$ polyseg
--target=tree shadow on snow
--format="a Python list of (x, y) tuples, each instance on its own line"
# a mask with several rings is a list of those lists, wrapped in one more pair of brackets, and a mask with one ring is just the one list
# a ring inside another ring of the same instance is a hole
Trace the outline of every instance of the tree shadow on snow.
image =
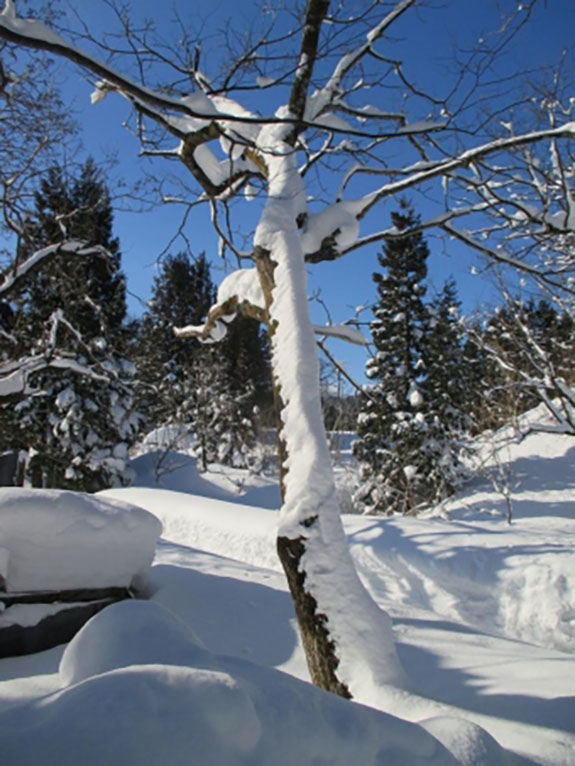
[[(562, 730), (572, 734), (575, 730), (575, 696), (565, 696), (545, 699), (537, 696), (537, 680), (532, 681), (534, 695), (529, 695), (521, 692), (504, 694), (489, 691), (487, 680), (464, 669), (447, 667), (442, 656), (422, 647), (402, 643), (399, 637), (397, 648), (401, 661), (416, 681), (418, 693), (426, 697), (470, 711), (525, 724)], [(477, 632), (454, 623), (443, 621), (401, 618), (393, 621), (398, 626), (409, 626), (418, 630), (445, 630), (449, 633), (469, 634), (478, 637)], [(572, 672), (574, 658), (567, 656), (563, 659), (555, 656), (550, 661), (557, 663), (566, 662), (566, 673)], [(513, 647), (510, 641), (509, 657), (505, 664), (513, 664)], [(470, 654), (474, 646), (470, 642)]]
[[(211, 571), (205, 572), (170, 564), (157, 564), (152, 568), (150, 580), (153, 591), (152, 599), (166, 606), (190, 626), (206, 648), (215, 653), (231, 655), (273, 667), (277, 667), (288, 661), (299, 646), (292, 601), (288, 593), (273, 586), (279, 575), (259, 570), (256, 575), (254, 569), (232, 560), (202, 551), (197, 553)], [(249, 579), (256, 576), (258, 580), (270, 578), (270, 586)], [(186, 547), (187, 553), (195, 551)]]
[(0, 682), (16, 679), (57, 673), (59, 669), (59, 664), (66, 645), (61, 645), (50, 649), (32, 654), (0, 659)]

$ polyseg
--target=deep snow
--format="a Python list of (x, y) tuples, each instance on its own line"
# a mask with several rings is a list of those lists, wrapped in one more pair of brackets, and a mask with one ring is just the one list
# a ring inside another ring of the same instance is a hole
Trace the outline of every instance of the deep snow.
[(152, 488), (151, 458), (139, 460), (148, 486), (106, 491), (100, 496), (127, 501), (152, 511), (165, 525), (147, 583), (151, 602), (118, 604), (95, 616), (69, 645), (27, 657), (0, 660), (0, 749), (7, 764), (137, 763), (300, 764), (453, 763), (436, 740), (443, 742), (457, 762), (471, 766), (528, 763), (569, 766), (575, 764), (575, 617), (574, 586), (575, 502), (573, 498), (575, 447), (568, 436), (533, 435), (500, 453), (513, 465), (513, 524), (505, 524), (505, 499), (480, 479), (464, 493), (425, 518), (343, 517), (353, 559), (370, 594), (392, 616), (399, 657), (411, 680), (411, 691), (383, 688), (376, 704), (387, 715), (325, 695), (310, 686), (287, 589), (273, 545), (277, 519), (272, 481), (219, 468), (202, 475), (182, 469), (162, 474), (163, 489)]
[(153, 515), (139, 508), (109, 498), (105, 500), (91, 495), (60, 490), (34, 490), (18, 488), (1, 488), (0, 497), (0, 571), (8, 591), (45, 590), (58, 590), (128, 586), (139, 573), (147, 570), (153, 559), (155, 545), (161, 531), (161, 526)]

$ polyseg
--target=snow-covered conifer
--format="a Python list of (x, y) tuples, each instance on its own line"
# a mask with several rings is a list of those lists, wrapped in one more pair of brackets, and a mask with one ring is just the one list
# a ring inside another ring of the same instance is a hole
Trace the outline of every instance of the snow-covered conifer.
[(235, 324), (217, 350), (194, 339), (181, 340), (174, 336), (173, 327), (202, 323), (215, 297), (215, 289), (211, 277), (209, 263), (204, 253), (195, 259), (183, 252), (164, 260), (160, 274), (156, 277), (149, 307), (141, 322), (138, 347), (138, 360), (143, 402), (149, 425), (156, 427), (176, 423), (183, 435), (192, 432), (200, 463), (205, 468), (208, 463), (216, 461), (243, 467), (253, 465), (255, 457), (253, 451), (256, 440), (255, 407), (265, 400), (272, 384), (265, 344), (257, 322), (243, 317)]
[(126, 311), (124, 276), (120, 270), (119, 244), (112, 234), (113, 215), (108, 191), (92, 161), (88, 159), (77, 178), (67, 178), (61, 168), (53, 168), (42, 181), (35, 197), (35, 214), (26, 228), (21, 247), (24, 256), (50, 244), (75, 239), (102, 248), (85, 257), (64, 253), (28, 276), (14, 300), (15, 310), (12, 333), (17, 345), (12, 353), (45, 359), (47, 363), (37, 372), (30, 374), (23, 392), (2, 402), (3, 415), (11, 420), (11, 432), (3, 437), (4, 448), (28, 451), (29, 478), (35, 486), (53, 486), (91, 490), (121, 483), (126, 480), (128, 450), (135, 437), (139, 418), (134, 411), (133, 367), (124, 356), (128, 337), (124, 322)]
[(427, 396), (427, 422), (429, 431), (424, 447), (430, 456), (430, 471), (428, 478), (434, 493), (433, 501), (440, 501), (449, 495), (461, 483), (466, 473), (462, 460), (463, 452), (469, 449), (469, 441), (467, 437), (471, 427), (471, 419), (467, 411), (467, 404), (469, 381), (466, 376), (464, 357), (461, 320), (455, 282), (448, 279), (439, 295), (428, 305), (429, 321), (424, 343), (425, 385)]
[[(371, 327), (375, 352), (366, 365), (366, 374), (371, 383), (366, 386), (358, 419), (358, 440), (355, 445), (355, 454), (360, 462), (362, 483), (356, 495), (356, 502), (369, 512), (410, 512), (419, 504), (430, 499), (429, 472), (431, 457), (423, 448), (429, 434), (428, 410), (429, 405), (424, 372), (424, 345), (427, 328), (427, 313), (423, 302), (429, 249), (420, 232), (394, 237), (387, 242), (378, 260), (383, 272), (374, 274), (378, 295)], [(404, 203), (401, 210), (392, 214), (392, 221), (398, 235), (415, 226), (419, 220), (412, 209)]]

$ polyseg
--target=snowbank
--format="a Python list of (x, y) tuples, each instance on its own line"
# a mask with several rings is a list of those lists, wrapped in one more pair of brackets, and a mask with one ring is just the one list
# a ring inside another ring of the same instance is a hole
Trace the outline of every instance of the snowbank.
[(236, 659), (213, 654), (196, 646), (190, 633), (170, 612), (149, 602), (125, 602), (108, 608), (90, 621), (65, 650), (62, 662), (62, 681), (72, 684), (40, 701), (10, 709), (0, 717), (0, 737), (4, 762), (28, 766), (43, 764), (109, 766), (203, 764), (292, 766), (296, 763), (341, 766), (357, 763), (367, 766), (386, 763), (437, 766), (453, 766), (457, 762), (441, 744), (422, 727), (330, 695), (279, 672)]
[(195, 496), (169, 490), (134, 487), (105, 490), (99, 493), (101, 497), (132, 502), (156, 515), (163, 524), (163, 539), (206, 551), (247, 562), (282, 571), (275, 545), (278, 517), (277, 512), (205, 497)]
[(135, 577), (148, 569), (153, 559), (155, 546), (161, 531), (161, 524), (153, 515), (142, 509), (125, 503), (84, 494), (58, 490), (34, 490), (11, 488), (0, 490), (0, 545), (3, 550), (2, 565), (7, 591), (61, 590), (85, 588), (128, 587)]

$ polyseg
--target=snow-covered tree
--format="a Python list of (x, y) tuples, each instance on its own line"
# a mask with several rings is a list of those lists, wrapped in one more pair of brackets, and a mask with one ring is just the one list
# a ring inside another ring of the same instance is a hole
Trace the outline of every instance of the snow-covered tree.
[[(358, 422), (358, 438), (353, 451), (360, 462), (362, 484), (356, 495), (356, 502), (362, 504), (368, 512), (408, 513), (421, 503), (433, 499), (433, 486), (429, 483), (433, 457), (430, 447), (430, 405), (425, 375), (424, 356), (428, 318), (423, 300), (426, 290), (427, 261), (429, 250), (421, 232), (391, 240), (385, 244), (384, 252), (377, 257), (384, 274), (374, 273), (378, 296), (371, 328), (375, 352), (366, 365), (366, 374), (372, 383), (366, 387)], [(418, 222), (412, 210), (404, 205), (401, 212), (392, 213), (392, 223), (398, 232), (415, 228)]]
[(37, 335), (45, 325), (46, 319), (56, 310), (65, 308), (66, 317), (89, 343), (104, 334), (109, 349), (122, 354), (126, 340), (126, 300), (125, 277), (121, 269), (121, 257), (118, 239), (113, 236), (113, 212), (109, 191), (103, 180), (103, 173), (89, 157), (76, 174), (67, 173), (59, 166), (51, 167), (34, 194), (34, 209), (24, 230), (25, 240), (21, 245), (28, 255), (51, 243), (66, 239), (80, 241), (100, 246), (105, 249), (108, 256), (79, 259), (69, 254), (54, 260), (30, 276), (19, 299), (27, 331), (32, 335)]
[[(3, 447), (29, 452), (28, 469), (30, 479), (35, 486), (56, 486), (92, 490), (121, 483), (126, 479), (128, 450), (136, 434), (138, 418), (134, 412), (133, 367), (123, 356), (126, 334), (123, 323), (126, 311), (124, 278), (119, 268), (118, 242), (112, 236), (112, 210), (107, 190), (93, 162), (88, 159), (76, 179), (66, 179), (60, 168), (53, 168), (42, 181), (35, 195), (35, 211), (23, 231), (20, 258), (30, 259), (47, 243), (65, 239), (88, 242), (101, 249), (83, 258), (64, 252), (28, 275), (12, 293), (12, 334), (16, 340), (11, 362), (21, 357), (50, 358), (57, 354), (76, 365), (49, 365), (28, 373), (25, 390), (2, 401), (2, 419), (10, 422), (10, 429), (3, 432)], [(78, 374), (78, 370), (89, 365), (100, 367), (100, 380)]]
[(255, 409), (258, 403), (265, 402), (265, 393), (270, 387), (269, 361), (258, 323), (252, 319), (241, 317), (222, 342), (218, 352), (194, 339), (177, 339), (172, 328), (202, 322), (215, 298), (215, 290), (211, 277), (210, 266), (205, 254), (193, 259), (184, 252), (163, 259), (160, 273), (155, 279), (149, 307), (141, 321), (138, 348), (138, 360), (143, 404), (149, 424), (154, 427), (176, 424), (181, 435), (189, 432), (194, 435), (201, 464), (205, 470), (209, 462), (218, 461), (240, 467), (253, 465), (256, 438)]
[(203, 354), (196, 356), (190, 369), (188, 383), (189, 396), (187, 410), (194, 437), (196, 451), (201, 467), (205, 470), (209, 463), (218, 462), (237, 467), (245, 468), (256, 467), (258, 462), (255, 450), (256, 442), (255, 415), (249, 407), (249, 401), (253, 395), (253, 389), (250, 385), (239, 386), (235, 380), (233, 371), (226, 359), (210, 345)]
[(429, 448), (433, 455), (430, 479), (435, 491), (434, 501), (440, 501), (449, 495), (465, 478), (466, 473), (462, 459), (464, 452), (469, 451), (469, 434), (472, 422), (468, 408), (468, 390), (470, 382), (467, 377), (464, 354), (463, 331), (460, 309), (455, 282), (448, 279), (438, 296), (427, 307), (429, 317), (423, 355), (428, 402)]
[[(0, 398), (11, 394), (23, 384), (28, 370), (42, 363), (39, 359), (29, 360), (24, 345), (14, 332), (17, 315), (13, 300), (21, 289), (22, 282), (51, 261), (67, 252), (86, 252), (79, 243), (65, 242), (61, 235), (55, 242), (32, 253), (27, 243), (28, 225), (34, 209), (34, 197), (40, 181), (66, 152), (72, 154), (77, 136), (77, 127), (61, 100), (53, 61), (32, 51), (18, 50), (1, 40), (0, 45), (0, 297), (0, 381), (6, 375), (11, 381), (0, 387)], [(3, 422), (2, 434), (13, 432), (13, 419)]]
[[(558, 114), (556, 125), (494, 138), (489, 128), (511, 116), (508, 95), (517, 115), (512, 76), (500, 89), (495, 51), (474, 45), (451, 83), (443, 77), (426, 92), (399, 58), (390, 53), (400, 28), (437, 9), (412, 0), (350, 4), (316, 0), (261, 14), (242, 47), (229, 51), (225, 69), (213, 68), (213, 79), (199, 69), (207, 53), (199, 40), (185, 36), (186, 26), (178, 16), (178, 47), (162, 44), (154, 57), (151, 25), (135, 28), (123, 12), (121, 34), (132, 41), (124, 59), (113, 42), (114, 65), (106, 64), (37, 22), (18, 19), (13, 0), (7, 0), (0, 21), (0, 36), (14, 44), (46, 50), (67, 58), (97, 76), (94, 103), (113, 91), (126, 98), (137, 116), (137, 133), (147, 155), (179, 160), (196, 183), (189, 204), (206, 203), (223, 246), (253, 268), (239, 270), (225, 280), (204, 326), (188, 328), (184, 334), (215, 341), (240, 310), (266, 323), (271, 341), (276, 406), (281, 425), (280, 440), (283, 504), (279, 522), (278, 551), (290, 585), (312, 679), (319, 686), (345, 696), (353, 696), (357, 677), (363, 678), (363, 701), (375, 701), (385, 684), (405, 684), (405, 674), (396, 655), (389, 619), (370, 599), (355, 570), (343, 533), (321, 413), (316, 346), (307, 304), (306, 265), (339, 258), (367, 244), (392, 239), (398, 232), (377, 228), (385, 202), (416, 188), (444, 194), (445, 208), (418, 227), (438, 227), (497, 260), (530, 269), (548, 283), (554, 276), (553, 265), (539, 273), (537, 265), (489, 245), (469, 227), (456, 225), (463, 218), (505, 206), (482, 196), (477, 167), (493, 157), (488, 179), (492, 189), (499, 175), (506, 181), (495, 188), (499, 197), (513, 195), (522, 178), (504, 174), (511, 150), (536, 142), (561, 141), (575, 136), (575, 125), (569, 113)], [(501, 46), (518, 34), (536, 3), (515, 4), (500, 28)], [(253, 214), (242, 217), (245, 205), (259, 197), (258, 220), (249, 250), (236, 245), (236, 224), (253, 231)], [(165, 199), (185, 198), (185, 176), (178, 176), (170, 196), (168, 173), (160, 185)], [(561, 225), (569, 232), (575, 228), (575, 216), (567, 216)], [(498, 100), (489, 114), (490, 95)]]
[(212, 281), (208, 261), (203, 253), (195, 259), (183, 251), (166, 257), (162, 260), (159, 272), (155, 278), (148, 307), (142, 318), (139, 329), (137, 354), (142, 403), (148, 426), (156, 427), (177, 421), (183, 425), (190, 422), (190, 388), (194, 385), (190, 378), (190, 371), (197, 356), (205, 356), (204, 350), (199, 342), (193, 339), (181, 341), (174, 336), (173, 327), (200, 323), (205, 317), (215, 298), (215, 288)]
[(573, 361), (575, 350), (575, 320), (572, 312), (564, 306), (558, 309), (545, 299), (521, 301), (504, 290), (504, 304), (478, 328), (473, 328), (471, 340), (484, 356), (486, 369), (481, 384), (482, 396), (492, 411), (489, 427), (498, 427), (509, 421), (517, 422), (518, 416), (541, 403), (552, 417), (545, 429), (575, 435), (575, 369)]

